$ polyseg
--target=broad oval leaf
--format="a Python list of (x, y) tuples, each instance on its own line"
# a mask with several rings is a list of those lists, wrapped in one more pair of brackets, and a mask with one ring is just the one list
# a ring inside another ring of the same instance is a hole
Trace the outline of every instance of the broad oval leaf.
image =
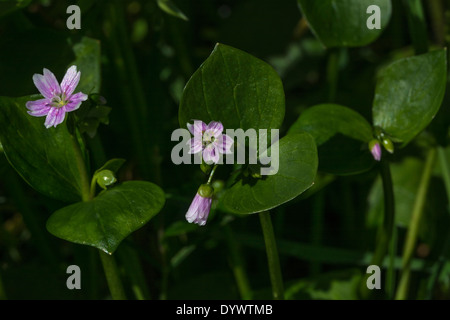
[(373, 139), (372, 128), (368, 121), (361, 115), (355, 111), (347, 107), (335, 104), (322, 104), (311, 107), (304, 111), (293, 125), (289, 128), (288, 134), (303, 132), (307, 132), (313, 136), (318, 147), (319, 163), (319, 170), (328, 173), (343, 175), (359, 173), (368, 170), (374, 165), (374, 161), (367, 147), (368, 142)]
[(71, 242), (92, 246), (111, 254), (115, 251), (122, 240), (145, 224), (163, 208), (165, 201), (164, 191), (155, 184), (143, 181), (128, 181), (100, 193), (97, 197), (90, 201), (73, 204), (57, 211), (47, 220), (47, 228), (49, 232), (58, 237)]
[(100, 48), (100, 41), (91, 38), (83, 37), (80, 42), (75, 44), (73, 48), (76, 58), (72, 64), (76, 65), (78, 70), (81, 72), (81, 77), (76, 90), (88, 94), (92, 92), (99, 92), (101, 84), (100, 57), (101, 59)]
[(192, 76), (185, 87), (181, 101), (179, 113), (179, 125), (184, 128), (186, 124), (194, 119), (202, 120), (207, 123), (213, 120), (222, 122), (225, 128), (235, 129), (240, 128), (245, 130), (252, 128), (256, 130), (261, 129), (278, 129), (283, 121), (285, 110), (285, 100), (282, 82), (275, 70), (268, 64), (240, 50), (221, 44), (217, 44), (210, 56)]
[(446, 50), (442, 49), (416, 56), (401, 59), (389, 65), (379, 73), (375, 93), (373, 105), (373, 113), (374, 125), (378, 126), (395, 139), (402, 141), (404, 146), (410, 141), (428, 125), (439, 110), (445, 93), (447, 68)]
[[(318, 39), (327, 47), (349, 47), (364, 46), (372, 42), (377, 39), (387, 25), (390, 18), (392, 9), (390, 0), (319, 0), (314, 1), (310, 0), (297, 0), (303, 14), (306, 18), (311, 29)], [(367, 20), (371, 17), (372, 13), (367, 13), (368, 8), (373, 5), (380, 7), (380, 29), (369, 29), (367, 26)]]
[(294, 124), (290, 128), (288, 133), (297, 133), (305, 131), (311, 134), (315, 139), (317, 145), (320, 146), (332, 137), (339, 133), (348, 137), (364, 142), (368, 142), (373, 139), (372, 128), (368, 121), (361, 115), (357, 112), (347, 107), (335, 104), (321, 104), (309, 108), (303, 112)]
[(27, 101), (39, 99), (39, 95), (16, 98), (0, 97), (0, 139), (9, 162), (28, 184), (38, 191), (47, 196), (68, 202), (80, 201), (81, 197), (82, 184), (76, 159), (77, 155), (73, 145), (74, 141), (65, 125), (60, 125), (55, 128), (46, 129), (44, 125), (44, 117), (39, 118), (28, 115), (25, 105)]
[(239, 214), (249, 214), (256, 213), (271, 209), (280, 205), (296, 197), (313, 185), (317, 170), (318, 161), (316, 145), (312, 136), (307, 133), (300, 133), (298, 134), (291, 134), (284, 137), (279, 141), (279, 161), (278, 172), (273, 175), (264, 176), (260, 179), (239, 179), (235, 180), (230, 188), (226, 190), (223, 196), (220, 200), (220, 205), (227, 211)]

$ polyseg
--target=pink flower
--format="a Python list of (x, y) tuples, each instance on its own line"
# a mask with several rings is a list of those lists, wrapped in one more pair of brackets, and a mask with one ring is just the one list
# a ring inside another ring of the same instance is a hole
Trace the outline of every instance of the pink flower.
[(211, 207), (213, 193), (214, 191), (210, 185), (206, 184), (202, 184), (198, 190), (186, 214), (186, 220), (190, 223), (194, 223), (200, 226), (204, 226), (206, 224)]
[(377, 140), (372, 140), (369, 144), (369, 148), (371, 152), (373, 157), (376, 161), (380, 161), (381, 159), (382, 152), (380, 144)]
[(73, 94), (74, 91), (80, 79), (81, 72), (77, 70), (77, 66), (71, 66), (67, 71), (60, 85), (52, 72), (47, 69), (43, 68), (43, 75), (37, 74), (33, 74), (33, 81), (35, 85), (44, 98), (34, 101), (27, 101), (26, 106), (30, 115), (38, 117), (47, 116), (44, 124), (46, 128), (55, 127), (64, 121), (66, 112), (70, 112), (78, 109), (83, 101), (87, 101), (88, 95), (81, 92)]
[(190, 149), (188, 153), (195, 154), (202, 151), (203, 160), (208, 164), (214, 164), (219, 162), (220, 153), (225, 154), (231, 153), (231, 148), (233, 144), (233, 140), (227, 135), (222, 133), (224, 128), (221, 122), (212, 121), (207, 125), (203, 122), (199, 120), (194, 120), (194, 124), (187, 124), (189, 131), (195, 136), (189, 140)]

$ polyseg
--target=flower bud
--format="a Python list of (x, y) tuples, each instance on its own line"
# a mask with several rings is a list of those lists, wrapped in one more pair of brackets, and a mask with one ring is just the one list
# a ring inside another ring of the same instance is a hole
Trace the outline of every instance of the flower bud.
[(202, 184), (199, 188), (197, 193), (202, 197), (205, 198), (210, 198), (213, 196), (214, 190), (209, 184)]
[(214, 189), (210, 185), (206, 184), (202, 184), (199, 188), (185, 216), (186, 220), (190, 223), (194, 223), (202, 226), (206, 224), (211, 207), (213, 192), (214, 194)]
[(392, 154), (393, 152), (394, 154), (394, 145), (392, 141), (388, 138), (384, 138), (382, 141), (383, 146), (388, 152)]
[(114, 174), (111, 170), (103, 170), (97, 173), (97, 182), (100, 187), (104, 189), (107, 189), (107, 187), (112, 185), (117, 182), (117, 180)]
[(369, 142), (369, 149), (373, 156), (376, 161), (380, 161), (381, 159), (381, 155), (382, 153), (379, 141), (374, 139)]

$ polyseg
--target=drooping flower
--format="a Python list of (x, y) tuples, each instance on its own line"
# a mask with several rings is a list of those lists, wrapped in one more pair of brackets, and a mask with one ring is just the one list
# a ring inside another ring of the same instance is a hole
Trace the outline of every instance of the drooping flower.
[(212, 121), (207, 125), (202, 121), (198, 120), (194, 120), (194, 124), (187, 123), (188, 130), (195, 136), (188, 141), (190, 148), (189, 153), (194, 154), (202, 151), (203, 160), (208, 164), (219, 163), (220, 153), (225, 154), (231, 153), (231, 148), (233, 144), (233, 139), (227, 135), (222, 133), (224, 128), (221, 122)]
[(186, 214), (186, 220), (190, 223), (194, 223), (200, 226), (204, 226), (206, 224), (211, 207), (213, 193), (214, 191), (212, 187), (208, 184), (202, 184), (199, 188)]
[(381, 160), (381, 156), (382, 152), (380, 144), (378, 141), (379, 140), (373, 140), (369, 142), (369, 148), (373, 156), (376, 161), (380, 161)]
[(33, 81), (35, 85), (44, 98), (34, 101), (29, 101), (25, 104), (28, 110), (28, 114), (38, 117), (47, 116), (44, 124), (46, 128), (55, 127), (64, 121), (66, 112), (70, 112), (78, 109), (83, 101), (87, 101), (88, 95), (81, 92), (73, 93), (80, 79), (81, 73), (82, 72), (78, 71), (76, 66), (71, 66), (67, 71), (60, 85), (54, 74), (47, 69), (43, 68), (43, 75), (39, 74), (33, 74)]

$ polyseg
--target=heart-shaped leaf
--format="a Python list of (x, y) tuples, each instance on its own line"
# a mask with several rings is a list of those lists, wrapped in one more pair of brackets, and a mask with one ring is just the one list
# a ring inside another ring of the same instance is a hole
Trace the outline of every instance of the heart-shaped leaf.
[(44, 125), (44, 118), (37, 118), (29, 115), (25, 105), (27, 101), (38, 99), (41, 96), (27, 96), (29, 97), (14, 98), (0, 97), (0, 139), (9, 162), (22, 177), (28, 183), (35, 189), (47, 196), (68, 202), (80, 201), (82, 186), (76, 152), (74, 148), (74, 139), (69, 133), (65, 125), (60, 125), (55, 128), (46, 129)]
[(49, 232), (60, 238), (76, 243), (93, 246), (110, 254), (114, 252), (123, 239), (146, 223), (161, 210), (165, 202), (164, 192), (157, 185), (144, 181), (128, 181), (100, 193), (97, 197), (90, 201), (73, 204), (57, 211), (47, 220), (47, 228)]
[[(318, 1), (306, 0), (298, 0), (301, 11), (306, 18), (311, 29), (318, 39), (327, 47), (347, 47), (364, 46), (372, 42), (377, 39), (387, 25), (391, 15), (391, 0), (322, 0)], [(368, 13), (368, 8), (373, 5), (377, 5), (380, 10), (380, 28), (369, 29), (367, 25), (367, 19), (371, 20), (374, 13), (371, 9)]]
[(404, 146), (426, 127), (431, 121), (439, 110), (445, 93), (447, 68), (446, 49), (429, 52), (425, 54), (402, 59), (391, 64), (381, 71), (378, 77), (373, 105), (373, 113), (374, 125), (379, 127), (394, 138), (402, 141)]
[(373, 139), (372, 128), (365, 118), (355, 111), (349, 108), (340, 105), (332, 104), (322, 104), (311, 107), (304, 111), (293, 125), (289, 128), (288, 134), (303, 132), (307, 132), (313, 136), (318, 147), (319, 163), (319, 170), (324, 172), (343, 175), (346, 174), (355, 174), (368, 170), (374, 165), (374, 161), (367, 147), (368, 142)]
[(268, 64), (240, 50), (221, 44), (217, 44), (210, 56), (192, 76), (185, 87), (181, 101), (179, 113), (179, 122), (181, 127), (186, 127), (187, 123), (195, 119), (201, 120), (207, 123), (213, 120), (222, 122), (225, 128), (235, 129), (240, 128), (244, 130), (251, 128), (256, 129), (278, 129), (283, 121), (285, 109), (285, 102), (283, 86), (281, 80), (275, 70)]
[(241, 214), (251, 214), (271, 209), (280, 205), (294, 198), (312, 186), (316, 175), (318, 162), (316, 146), (313, 137), (307, 133), (301, 133), (297, 134), (290, 134), (282, 138), (279, 142), (279, 159), (273, 159), (272, 164), (278, 160), (278, 172), (273, 175), (268, 175), (258, 179), (249, 177), (245, 178), (239, 177), (233, 182), (230, 188), (226, 190), (220, 202), (224, 209), (230, 212)]

